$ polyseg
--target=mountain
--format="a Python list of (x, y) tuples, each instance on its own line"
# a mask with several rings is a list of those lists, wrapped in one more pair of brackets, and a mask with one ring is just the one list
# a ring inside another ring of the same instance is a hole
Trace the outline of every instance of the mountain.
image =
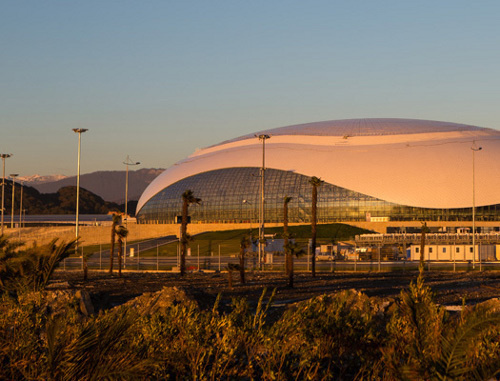
[[(99, 171), (91, 173), (80, 175), (80, 187), (89, 191), (99, 196), (105, 201), (123, 204), (125, 200), (125, 187), (126, 171)], [(164, 169), (141, 169), (134, 171), (129, 170), (128, 200), (138, 200), (145, 189)], [(61, 187), (76, 186), (77, 180), (76, 176), (66, 177), (57, 181), (25, 183), (32, 186), (41, 193), (56, 193)]]
[(22, 177), (18, 177), (15, 181), (22, 181), (26, 184), (30, 186), (32, 186), (36, 184), (40, 184), (49, 182), (53, 182), (61, 180), (66, 178), (69, 176), (61, 175), (51, 175), (43, 176), (36, 174), (35, 175)]
[[(76, 205), (76, 186), (69, 186), (60, 188), (56, 193), (41, 193), (33, 187), (24, 185), (22, 189), (22, 200), (23, 210), (25, 210), (27, 215), (50, 214), (74, 214)], [(123, 207), (111, 202), (107, 202), (97, 195), (82, 188), (80, 189), (79, 210), (80, 214), (105, 214), (112, 212), (120, 211)], [(5, 193), (8, 197), (4, 197), (5, 208), (9, 216), (12, 206), (11, 199), (12, 189), (12, 182), (6, 179), (5, 186)], [(15, 185), (15, 216), (19, 215), (19, 206), (21, 198), (21, 188), (19, 184)], [(135, 208), (130, 210), (134, 212)]]

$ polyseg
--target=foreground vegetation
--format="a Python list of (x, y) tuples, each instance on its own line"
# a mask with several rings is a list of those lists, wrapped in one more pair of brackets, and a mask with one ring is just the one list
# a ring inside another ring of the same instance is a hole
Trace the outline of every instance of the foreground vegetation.
[(0, 379), (84, 380), (105, 379), (369, 379), (389, 380), (400, 379), (443, 379), (485, 380), (499, 374), (500, 344), (500, 313), (486, 307), (468, 309), (458, 316), (452, 316), (432, 302), (430, 290), (420, 280), (403, 293), (396, 303), (387, 307), (381, 301), (350, 291), (315, 298), (298, 304), (279, 317), (268, 316), (272, 298), (265, 302), (263, 297), (254, 311), (243, 299), (234, 300), (229, 312), (220, 312), (217, 302), (211, 310), (202, 310), (194, 302), (186, 301), (151, 313), (124, 306), (92, 316), (83, 316), (75, 299), (69, 299), (65, 305), (50, 306), (44, 293), (23, 294), (17, 299), (3, 297), (0, 318)]
[(279, 380), (297, 379), (390, 380), (400, 379), (419, 380), (485, 380), (500, 376), (500, 309), (497, 302), (464, 309), (460, 314), (452, 315), (434, 302), (432, 292), (425, 284), (422, 275), (392, 303), (351, 291), (317, 297), (297, 304), (278, 315), (272, 312), (273, 295), (264, 294), (254, 309), (243, 299), (234, 299), (228, 309), (221, 307), (218, 300), (212, 308), (203, 309), (189, 299), (155, 308), (143, 308), (130, 304), (93, 314), (82, 306), (82, 298), (76, 293), (44, 290), (56, 263), (73, 249), (73, 243), (53, 244), (27, 250), (19, 250), (0, 237), (1, 302), (0, 307), (0, 379), (33, 380), (164, 379), (256, 379)]

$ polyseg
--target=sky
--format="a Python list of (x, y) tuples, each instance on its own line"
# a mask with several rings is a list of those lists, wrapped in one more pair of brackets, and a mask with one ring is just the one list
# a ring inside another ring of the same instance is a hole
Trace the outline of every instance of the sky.
[(102, 170), (124, 170), (127, 154), (143, 168), (166, 168), (201, 148), (253, 132), (300, 123), (351, 118), (411, 118), (455, 122), (500, 129), (500, 2), (496, 0), (475, 2), (458, 0), (426, 1), (377, 0), (329, 1), (149, 0), (145, 1), (117, 0), (0, 0), (0, 153), (13, 153), (6, 163), (6, 173), (18, 173), (22, 176), (59, 174), (75, 175), (77, 171), (78, 136), (72, 128), (85, 128), (89, 131), (82, 134), (81, 174)]

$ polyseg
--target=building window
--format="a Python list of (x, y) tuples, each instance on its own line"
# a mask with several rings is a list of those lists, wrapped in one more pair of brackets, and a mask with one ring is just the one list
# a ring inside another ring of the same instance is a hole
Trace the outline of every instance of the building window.
[(469, 249), (470, 253), (473, 253), (473, 247), (470, 247)]
[(443, 248), (442, 251), (444, 253), (446, 253), (446, 248)]
[[(149, 199), (138, 212), (137, 218), (140, 223), (153, 222), (172, 223), (182, 210), (182, 193), (188, 189), (192, 190), (195, 196), (202, 199), (201, 205), (190, 208), (192, 222), (259, 222), (260, 188), (259, 167), (233, 167), (199, 173), (180, 180), (168, 186)], [(374, 217), (388, 217), (392, 220), (416, 220), (420, 219), (437, 220), (459, 220), (469, 216), (470, 210), (460, 209), (431, 209), (402, 206), (330, 184), (326, 183), (318, 189), (318, 221), (323, 222), (337, 222), (341, 220), (364, 220), (369, 212)], [(310, 177), (296, 173), (268, 168), (266, 172), (266, 197), (265, 210), (266, 222), (282, 223), (282, 199), (286, 195), (292, 197), (289, 212), (289, 222), (309, 223), (311, 219), (311, 192)], [(476, 208), (478, 219), (496, 219), (500, 213), (500, 204), (492, 206)]]
[(456, 251), (457, 254), (458, 252), (459, 254), (460, 250), (457, 246)]
[(429, 253), (433, 253), (433, 249), (431, 246), (429, 249)]
[(419, 253), (419, 247), (416, 247), (415, 252), (418, 253)]

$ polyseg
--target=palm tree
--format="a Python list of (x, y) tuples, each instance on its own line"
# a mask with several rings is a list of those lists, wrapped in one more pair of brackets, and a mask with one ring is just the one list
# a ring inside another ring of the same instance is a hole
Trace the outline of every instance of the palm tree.
[(283, 206), (283, 233), (284, 245), (283, 245), (285, 253), (285, 271), (289, 278), (289, 286), (293, 288), (293, 258), (290, 249), (289, 244), (289, 240), (290, 236), (288, 230), (288, 205), (292, 198), (286, 195), (283, 200), (284, 201)]
[(109, 273), (112, 274), (113, 270), (113, 259), (115, 248), (115, 243), (116, 229), (117, 225), (119, 225), (121, 221), (121, 216), (117, 214), (113, 214), (111, 230), (111, 235), (110, 256), (110, 260)]
[(184, 277), (186, 268), (185, 263), (188, 239), (187, 231), (188, 217), (188, 211), (189, 205), (194, 204), (198, 204), (201, 202), (201, 198), (196, 198), (191, 190), (186, 190), (182, 195), (183, 204), (182, 207), (181, 237), (181, 242), (180, 275)]
[(423, 276), (424, 268), (424, 253), (425, 249), (426, 233), (430, 232), (429, 231), (429, 227), (428, 229), (426, 222), (422, 222), (421, 232), (421, 236), (420, 255), (419, 272), (420, 276)]
[(312, 269), (312, 276), (315, 277), (316, 273), (315, 265), (316, 259), (315, 255), (316, 249), (316, 237), (317, 231), (316, 233), (317, 215), (317, 188), (322, 185), (324, 181), (317, 177), (313, 176), (309, 181), (312, 186), (312, 201), (311, 224), (311, 247), (312, 255), (311, 259)]
[(122, 225), (118, 225), (116, 228), (116, 232), (115, 233), (118, 238), (118, 273), (121, 278), (122, 266), (122, 255), (123, 241), (127, 236), (129, 232), (127, 228), (126, 227)]
[(240, 280), (241, 284), (245, 284), (245, 263), (246, 249), (250, 246), (251, 242), (249, 236), (245, 235), (241, 238), (240, 245), (239, 264)]
[(83, 280), (86, 281), (88, 280), (88, 260), (92, 255), (94, 253), (90, 252), (84, 253), (82, 249), (83, 263)]
[(22, 248), (22, 244), (17, 242), (11, 243), (7, 237), (0, 235), (0, 296), (4, 293), (9, 293), (13, 295), (27, 291), (39, 291), (45, 288), (49, 282), (54, 272), (61, 262), (71, 254), (75, 252), (76, 239), (67, 242), (63, 241), (58, 245), (58, 239), (53, 239), (50, 243), (39, 246), (35, 245), (26, 249)]

